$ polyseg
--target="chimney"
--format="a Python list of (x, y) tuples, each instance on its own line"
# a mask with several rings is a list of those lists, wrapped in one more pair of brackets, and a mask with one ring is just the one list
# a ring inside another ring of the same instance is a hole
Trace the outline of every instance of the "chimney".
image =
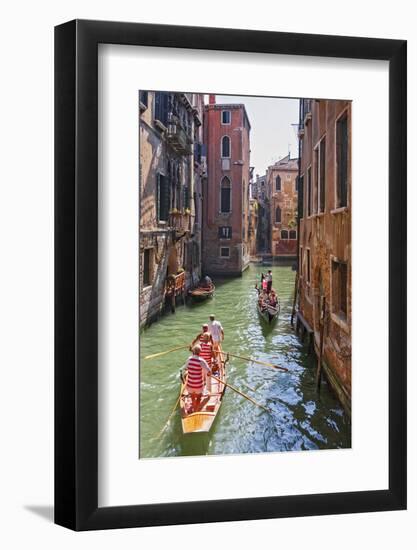
[(212, 105), (216, 103), (216, 96), (213, 94), (209, 94), (209, 104)]

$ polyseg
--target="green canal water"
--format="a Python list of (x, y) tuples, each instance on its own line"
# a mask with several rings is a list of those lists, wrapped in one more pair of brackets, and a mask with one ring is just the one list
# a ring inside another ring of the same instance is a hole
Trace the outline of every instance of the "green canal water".
[[(216, 280), (216, 295), (204, 302), (178, 307), (175, 314), (168, 313), (141, 333), (140, 402), (140, 458), (171, 456), (209, 455), (347, 448), (351, 447), (351, 431), (350, 420), (326, 384), (322, 384), (320, 395), (316, 392), (314, 383), (316, 363), (295, 335), (290, 324), (295, 274), (290, 267), (272, 267), (273, 285), (278, 291), (281, 305), (279, 320), (272, 329), (261, 324), (256, 309), (256, 292), (253, 287), (266, 267), (251, 265), (241, 278)], [(272, 410), (269, 414), (227, 388), (218, 416), (209, 434), (182, 435), (179, 408), (172, 416), (165, 430), (159, 435), (178, 398), (180, 383), (179, 371), (189, 354), (187, 350), (177, 351), (161, 357), (144, 361), (144, 356), (191, 342), (212, 312), (222, 324), (226, 333), (222, 349), (237, 355), (251, 357), (283, 366), (289, 369), (287, 373), (240, 360), (231, 358), (228, 367), (228, 382)]]

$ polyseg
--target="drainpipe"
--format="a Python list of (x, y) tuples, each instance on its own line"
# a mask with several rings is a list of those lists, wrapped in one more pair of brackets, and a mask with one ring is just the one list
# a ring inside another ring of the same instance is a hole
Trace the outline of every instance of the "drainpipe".
[[(298, 141), (298, 183), (297, 206), (297, 274), (298, 288), (300, 283), (299, 281), (300, 275), (300, 213), (301, 215), (300, 208), (301, 204), (300, 195), (301, 168), (301, 137), (299, 132)], [(302, 107), (301, 109), (302, 102), (302, 98), (299, 101), (299, 128), (300, 130), (300, 125), (302, 113)], [(304, 194), (304, 181), (303, 183), (302, 193)], [(298, 299), (298, 307), (299, 305), (299, 292), (297, 297)], [(295, 289), (297, 294), (298, 289)]]

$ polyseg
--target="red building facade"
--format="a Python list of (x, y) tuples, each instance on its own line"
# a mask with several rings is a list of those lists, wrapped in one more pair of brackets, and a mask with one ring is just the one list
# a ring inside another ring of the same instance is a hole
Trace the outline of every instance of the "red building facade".
[(204, 131), (204, 139), (207, 149), (207, 172), (208, 176), (203, 189), (203, 204), (202, 253), (203, 273), (218, 275), (239, 275), (248, 267), (250, 259), (249, 241), (250, 159), (250, 123), (243, 104), (215, 104), (215, 96), (210, 95), (209, 104), (205, 106)]

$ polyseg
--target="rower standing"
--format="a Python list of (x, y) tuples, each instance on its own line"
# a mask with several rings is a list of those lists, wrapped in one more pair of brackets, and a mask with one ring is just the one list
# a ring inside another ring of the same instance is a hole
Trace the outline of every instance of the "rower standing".
[[(205, 332), (202, 337), (200, 344), (201, 350), (200, 357), (205, 360), (211, 372), (212, 371), (214, 355), (214, 350), (212, 341), (208, 332)], [(206, 381), (207, 391), (211, 394), (211, 378), (208, 373)]]
[(215, 315), (209, 315), (209, 323), (208, 328), (212, 338), (213, 344), (213, 348), (216, 352), (219, 350), (220, 343), (224, 340), (224, 330), (220, 322), (215, 319)]
[(268, 270), (268, 273), (266, 277), (267, 285), (267, 293), (271, 293), (270, 292), (272, 288), (272, 271), (270, 270)]
[(208, 324), (204, 324), (203, 323), (201, 332), (194, 338), (190, 346), (190, 352), (196, 343), (201, 344), (204, 334), (208, 333), (211, 337), (209, 338), (212, 343), (212, 338), (211, 334), (209, 332), (209, 326)]

